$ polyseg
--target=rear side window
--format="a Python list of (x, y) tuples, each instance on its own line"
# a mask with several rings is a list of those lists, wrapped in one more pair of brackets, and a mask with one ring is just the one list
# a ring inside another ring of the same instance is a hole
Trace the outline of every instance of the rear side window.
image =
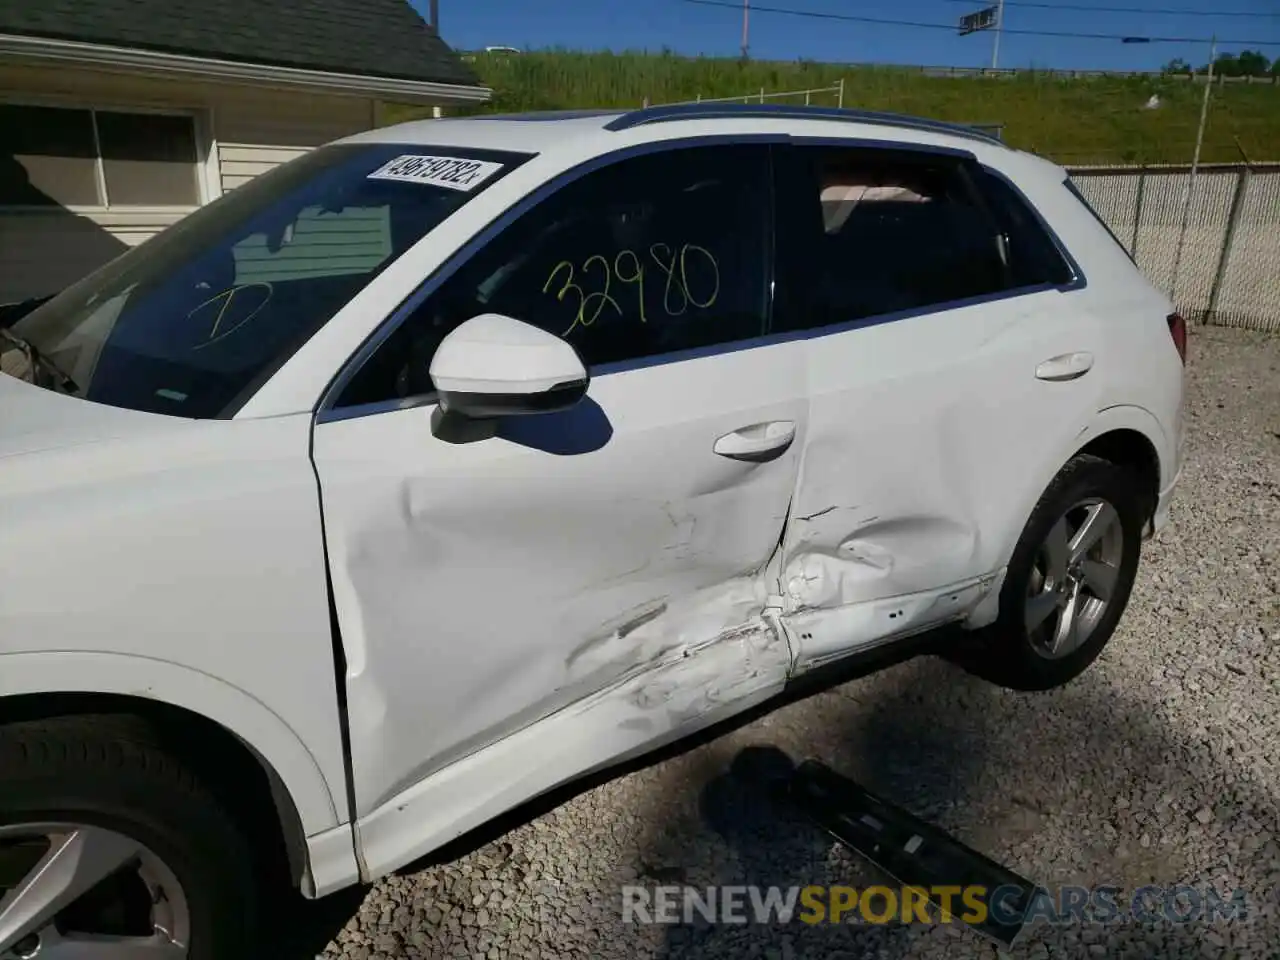
[(956, 160), (933, 155), (823, 147), (797, 147), (791, 155), (792, 170), (780, 179), (779, 211), (788, 210), (790, 238), (779, 246), (788, 271), (788, 290), (775, 314), (778, 330), (815, 327), (937, 305), (1001, 291), (1010, 286), (995, 225), (960, 174)]
[(779, 213), (785, 240), (778, 246), (783, 282), (775, 312), (776, 330), (811, 328), (952, 303), (1021, 288), (1069, 282), (1073, 273), (1050, 234), (1020, 195), (999, 177), (952, 157), (908, 151), (823, 147), (795, 147), (779, 180)]
[(984, 197), (1003, 237), (1003, 253), (1008, 265), (1010, 285), (1014, 288), (1047, 284), (1059, 285), (1070, 283), (1074, 278), (1073, 270), (1040, 218), (1014, 188), (1003, 178), (984, 170), (973, 172), (976, 185)]

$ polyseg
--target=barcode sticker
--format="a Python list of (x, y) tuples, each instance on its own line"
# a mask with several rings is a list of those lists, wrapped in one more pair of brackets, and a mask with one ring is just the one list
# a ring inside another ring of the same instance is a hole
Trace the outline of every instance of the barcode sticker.
[(368, 179), (388, 180), (424, 184), (465, 192), (469, 192), (499, 172), (504, 166), (500, 163), (462, 158), (416, 155), (402, 155), (392, 160), (368, 175)]

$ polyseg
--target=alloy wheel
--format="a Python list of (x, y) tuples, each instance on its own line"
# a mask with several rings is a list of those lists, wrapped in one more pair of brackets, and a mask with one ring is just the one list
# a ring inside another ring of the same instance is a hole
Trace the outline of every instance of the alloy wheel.
[(1063, 513), (1050, 529), (1035, 558), (1024, 607), (1025, 625), (1029, 641), (1038, 654), (1050, 659), (1065, 658), (1085, 644), (1107, 611), (1116, 588), (1124, 555), (1125, 539), (1120, 517), (1114, 506), (1104, 499), (1095, 497), (1080, 501)]
[(87, 825), (63, 823), (34, 823), (0, 826), (0, 960), (184, 960), (188, 955), (190, 915), (184, 891), (171, 870), (145, 845), (114, 831)]

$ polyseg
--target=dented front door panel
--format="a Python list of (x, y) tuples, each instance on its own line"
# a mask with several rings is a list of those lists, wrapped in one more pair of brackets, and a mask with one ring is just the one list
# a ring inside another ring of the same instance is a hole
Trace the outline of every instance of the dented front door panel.
[[(315, 458), (321, 485), (334, 595), (345, 654), (351, 749), (358, 814), (363, 816), (435, 772), (580, 703), (605, 707), (582, 715), (589, 727), (582, 757), (642, 746), (783, 683), (792, 657), (780, 635), (764, 630), (763, 612), (778, 583), (766, 583), (762, 570), (778, 549), (808, 420), (800, 343), (641, 368), (595, 378), (586, 401), (566, 413), (514, 418), (491, 438), (453, 444), (432, 435), (430, 409), (409, 409), (316, 425)], [(796, 439), (776, 460), (744, 461), (713, 452), (719, 437), (768, 422), (794, 424)], [(609, 730), (597, 719), (608, 715), (628, 724), (626, 731)]]

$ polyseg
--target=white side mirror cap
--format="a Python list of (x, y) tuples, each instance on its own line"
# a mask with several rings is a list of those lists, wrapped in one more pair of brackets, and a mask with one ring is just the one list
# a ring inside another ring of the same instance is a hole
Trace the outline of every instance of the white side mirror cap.
[(457, 327), (443, 339), (431, 363), (430, 373), (443, 409), (474, 417), (543, 412), (562, 409), (577, 402), (586, 392), (588, 373), (574, 348), (562, 339), (535, 326), (504, 315), (490, 313), (476, 316)]

